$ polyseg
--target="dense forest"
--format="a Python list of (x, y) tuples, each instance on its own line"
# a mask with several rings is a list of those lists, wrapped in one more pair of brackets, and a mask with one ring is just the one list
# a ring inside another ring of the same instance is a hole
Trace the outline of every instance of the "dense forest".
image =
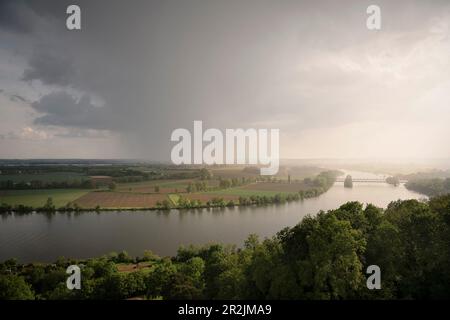
[[(392, 202), (385, 210), (356, 202), (349, 202), (336, 209), (306, 217), (296, 226), (282, 230), (272, 238), (260, 240), (254, 235), (250, 235), (242, 248), (217, 244), (200, 247), (181, 247), (174, 258), (161, 258), (148, 252), (142, 258), (131, 258), (126, 253), (114, 254), (100, 258), (85, 260), (60, 259), (52, 264), (18, 264), (14, 259), (0, 263), (0, 299), (124, 299), (136, 297), (151, 299), (425, 299), (450, 298), (450, 198), (450, 194), (430, 199), (426, 202), (411, 200)], [(81, 290), (69, 291), (66, 287), (66, 267), (72, 264), (78, 264), (83, 272)], [(368, 290), (366, 286), (366, 267), (374, 264), (381, 268), (381, 290)]]
[(442, 195), (450, 193), (450, 178), (443, 179), (441, 178), (429, 178), (427, 179), (422, 179), (412, 180), (406, 183), (405, 187), (411, 190), (430, 196), (435, 196)]

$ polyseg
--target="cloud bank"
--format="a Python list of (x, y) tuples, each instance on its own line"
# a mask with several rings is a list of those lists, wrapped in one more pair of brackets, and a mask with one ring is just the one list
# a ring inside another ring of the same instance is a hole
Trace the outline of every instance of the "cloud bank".
[[(99, 140), (111, 144), (111, 156), (168, 160), (171, 148), (170, 133), (177, 128), (191, 128), (194, 120), (202, 120), (207, 127), (228, 128), (279, 128), (281, 133), (281, 156), (291, 158), (316, 157), (373, 157), (381, 154), (391, 157), (450, 157), (448, 145), (450, 110), (448, 105), (450, 88), (449, 36), (450, 6), (449, 1), (379, 1), (383, 19), (382, 30), (375, 32), (367, 30), (365, 10), (371, 1), (348, 1), (344, 4), (333, 1), (268, 1), (264, 0), (224, 1), (133, 1), (129, 3), (118, 1), (77, 1), (82, 10), (82, 31), (68, 31), (65, 27), (65, 10), (70, 1), (1, 1), (0, 9), (0, 56), (0, 95), (17, 96), (0, 106), (1, 119), (14, 119), (17, 127), (27, 127), (47, 133), (55, 142), (55, 149), (45, 149), (49, 156), (57, 156), (70, 138), (73, 155), (87, 149), (94, 150)], [(21, 155), (5, 137), (0, 145), (2, 156)]]

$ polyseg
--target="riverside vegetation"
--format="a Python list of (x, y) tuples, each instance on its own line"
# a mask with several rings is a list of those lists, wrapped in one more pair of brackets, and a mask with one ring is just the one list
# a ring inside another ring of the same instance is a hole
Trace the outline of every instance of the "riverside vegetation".
[[(369, 204), (365, 206), (357, 202), (348, 202), (336, 209), (306, 217), (296, 226), (282, 230), (275, 236), (261, 241), (254, 235), (250, 235), (242, 248), (220, 244), (214, 244), (198, 247), (180, 247), (175, 257), (159, 257), (147, 251), (143, 257), (130, 257), (124, 252), (87, 260), (66, 259), (62, 258), (52, 264), (20, 264), (14, 260), (7, 260), (0, 264), (0, 299), (125, 299), (129, 298), (156, 299), (437, 299), (450, 299), (450, 195), (443, 195), (426, 201), (408, 200), (391, 202), (384, 210)], [(73, 264), (79, 265), (82, 273), (81, 290), (67, 290), (66, 285), (66, 267)], [(374, 263), (381, 268), (381, 290), (367, 290), (365, 269)]]
[(450, 178), (443, 179), (441, 178), (433, 178), (431, 179), (421, 179), (409, 181), (405, 186), (409, 189), (417, 192), (425, 194), (429, 196), (435, 196), (450, 193)]

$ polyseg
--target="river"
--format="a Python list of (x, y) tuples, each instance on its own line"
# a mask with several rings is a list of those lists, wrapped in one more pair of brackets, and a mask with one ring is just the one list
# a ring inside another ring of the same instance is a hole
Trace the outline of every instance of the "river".
[[(218, 242), (241, 245), (249, 234), (255, 233), (263, 237), (269, 237), (285, 227), (296, 225), (306, 214), (314, 214), (321, 210), (333, 209), (348, 201), (357, 201), (374, 204), (385, 208), (389, 202), (400, 199), (422, 199), (426, 196), (408, 190), (402, 185), (396, 187), (383, 183), (355, 183), (352, 189), (344, 188), (342, 183), (336, 182), (330, 190), (321, 196), (287, 204), (262, 207), (242, 207), (219, 209), (171, 210), (167, 212), (151, 211), (80, 213), (67, 213), (47, 214), (37, 213), (22, 215), (13, 214), (0, 216), (0, 261), (15, 257), (21, 262), (51, 262), (61, 256), (77, 258), (97, 257), (113, 251), (119, 252), (124, 250), (133, 255), (142, 255), (145, 250), (151, 250), (160, 256), (175, 255), (177, 248), (181, 245)], [(379, 175), (352, 171), (347, 173), (356, 178), (379, 178)]]

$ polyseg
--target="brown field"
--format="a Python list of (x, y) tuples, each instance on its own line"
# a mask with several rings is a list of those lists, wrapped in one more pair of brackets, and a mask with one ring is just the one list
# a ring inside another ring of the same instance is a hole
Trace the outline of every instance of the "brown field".
[(158, 201), (168, 200), (167, 195), (161, 194), (140, 194), (136, 193), (114, 192), (91, 192), (87, 194), (82, 196), (75, 201), (74, 202), (83, 208), (94, 208), (98, 206), (102, 208), (146, 208), (155, 207)]
[(274, 183), (270, 182), (258, 182), (241, 187), (241, 189), (249, 190), (264, 191), (288, 192), (298, 192), (301, 190), (305, 190), (309, 188), (302, 182), (285, 183), (285, 182), (280, 183), (278, 182)]
[(163, 194), (178, 193), (182, 193), (186, 192), (186, 188), (185, 187), (175, 188), (166, 188), (160, 187), (159, 193), (155, 193), (155, 190), (153, 186), (144, 186), (140, 187), (132, 187), (130, 191), (130, 188), (122, 188), (117, 191), (122, 192), (124, 192), (148, 194)]
[(116, 264), (116, 265), (118, 272), (121, 272), (126, 273), (138, 271), (143, 269), (150, 268), (151, 266), (151, 262), (141, 262), (137, 264), (132, 263), (130, 264)]
[(216, 169), (211, 170), (212, 173), (214, 177), (219, 177), (232, 179), (230, 178), (238, 178), (247, 177), (245, 178), (252, 177), (257, 177), (260, 175), (259, 174), (248, 172), (243, 171), (244, 167), (232, 167), (228, 168), (224, 168)]

